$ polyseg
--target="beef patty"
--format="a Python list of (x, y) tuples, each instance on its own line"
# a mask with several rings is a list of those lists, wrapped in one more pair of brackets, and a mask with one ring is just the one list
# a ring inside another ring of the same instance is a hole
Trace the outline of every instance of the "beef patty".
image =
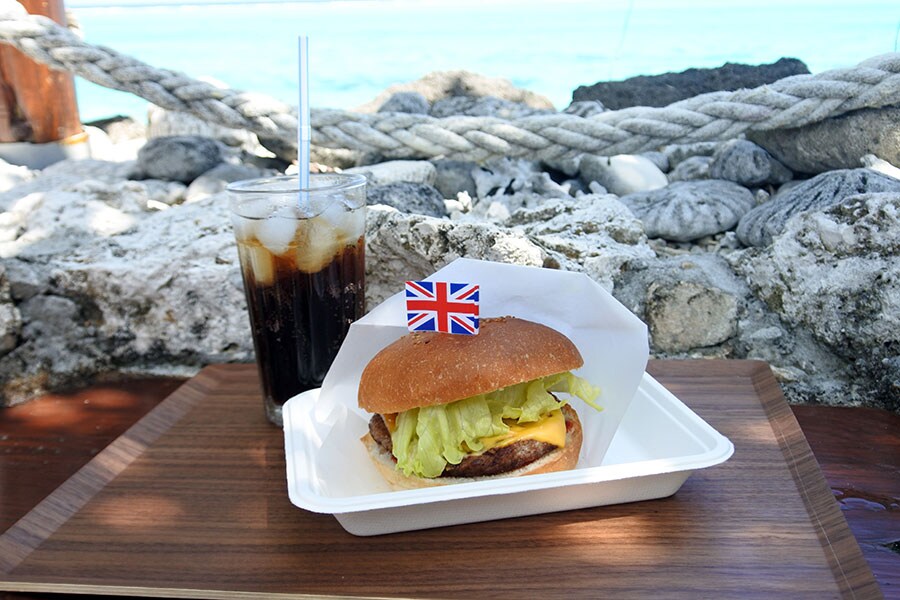
[[(441, 477), (471, 477), (493, 475), (504, 473), (520, 468), (550, 453), (557, 447), (552, 444), (533, 440), (524, 440), (504, 446), (493, 448), (479, 454), (467, 456), (457, 465), (447, 464)], [(392, 452), (392, 442), (388, 428), (381, 415), (375, 414), (369, 422), (369, 431), (373, 439), (388, 452)], [(566, 421), (567, 432), (571, 426), (571, 416), (573, 409), (565, 404), (562, 408)]]

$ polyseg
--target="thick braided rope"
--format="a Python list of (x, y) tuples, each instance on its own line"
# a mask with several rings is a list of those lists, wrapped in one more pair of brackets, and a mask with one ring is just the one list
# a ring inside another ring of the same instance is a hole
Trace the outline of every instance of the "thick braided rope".
[(469, 117), (433, 118), (421, 115), (397, 114), (360, 115), (343, 111), (321, 110), (312, 115), (313, 142), (328, 147), (346, 147), (379, 152), (388, 157), (443, 156), (460, 159), (481, 160), (491, 156), (532, 157), (543, 159), (563, 159), (584, 153), (608, 155), (642, 152), (668, 144), (730, 139), (748, 130), (767, 130), (799, 127), (859, 109), (900, 105), (900, 54), (894, 53), (871, 58), (852, 69), (838, 69), (815, 75), (796, 75), (759, 88), (704, 94), (660, 108), (634, 107), (583, 118), (563, 113), (526, 117), (511, 121), (497, 118)]
[(238, 129), (247, 129), (264, 136), (285, 137), (291, 132), (290, 139), (296, 138), (297, 120), (292, 107), (263, 95), (218, 88), (210, 84), (192, 79), (181, 73), (156, 68), (107, 48), (88, 44), (79, 39), (75, 34), (46, 17), (28, 14), (22, 5), (14, 0), (0, 0), (0, 41), (10, 44), (34, 60), (54, 69), (68, 71), (103, 86), (132, 93), (167, 109), (191, 113), (207, 121)]
[[(877, 56), (853, 68), (789, 77), (759, 88), (704, 94), (660, 108), (636, 107), (602, 113), (588, 118), (562, 113), (527, 117), (514, 120), (479, 117), (432, 118), (426, 115), (395, 113), (362, 114), (333, 110), (314, 110), (311, 117), (313, 145), (376, 152), (390, 158), (439, 157), (479, 161), (495, 156), (524, 157), (547, 160), (568, 158), (584, 153), (607, 155), (641, 152), (667, 144), (729, 139), (747, 131), (798, 127), (858, 109), (900, 105), (900, 53)], [(217, 124), (296, 144), (297, 119), (294, 108), (263, 95), (218, 88), (172, 71), (158, 69), (104, 47), (89, 45), (45, 16), (29, 15), (16, 0), (0, 0), (0, 39), (49, 67), (69, 71), (97, 84), (135, 94), (166, 109), (186, 112)]]

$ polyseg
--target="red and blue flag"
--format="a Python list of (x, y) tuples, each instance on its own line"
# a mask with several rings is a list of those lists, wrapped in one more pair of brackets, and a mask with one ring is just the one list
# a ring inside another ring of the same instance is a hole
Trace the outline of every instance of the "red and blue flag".
[(479, 331), (479, 286), (474, 284), (424, 281), (407, 281), (405, 289), (408, 331), (431, 331), (455, 334), (475, 335)]

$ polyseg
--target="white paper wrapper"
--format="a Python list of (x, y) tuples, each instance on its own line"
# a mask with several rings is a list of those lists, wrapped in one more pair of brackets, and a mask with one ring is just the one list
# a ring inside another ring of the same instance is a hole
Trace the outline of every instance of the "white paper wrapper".
[[(568, 336), (581, 352), (586, 364), (575, 373), (603, 390), (597, 402), (603, 407), (601, 428), (585, 440), (580, 454), (598, 464), (609, 447), (618, 426), (642, 379), (649, 354), (646, 326), (607, 292), (584, 274), (466, 259), (458, 259), (431, 276), (429, 280), (472, 283), (480, 285), (480, 318), (513, 316), (545, 324)], [(407, 333), (404, 296), (398, 292), (353, 325), (323, 384), (318, 399), (312, 431), (321, 441), (321, 450), (315, 458), (318, 473), (332, 473), (338, 470), (349, 475), (338, 480), (310, 482), (323, 496), (345, 497), (391, 491), (372, 466), (361, 442), (347, 447), (346, 439), (364, 436), (370, 415), (357, 407), (357, 391), (362, 369), (379, 350)], [(572, 404), (580, 414), (594, 410), (574, 398)]]

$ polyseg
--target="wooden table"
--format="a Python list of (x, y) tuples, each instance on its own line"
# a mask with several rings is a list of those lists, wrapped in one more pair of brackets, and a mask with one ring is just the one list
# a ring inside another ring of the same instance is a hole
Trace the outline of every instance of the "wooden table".
[(243, 365), (211, 366), (174, 393), (0, 536), (0, 590), (223, 598), (269, 597), (273, 594), (448, 598), (491, 597), (696, 597), (881, 598), (871, 572), (766, 364), (750, 361), (652, 361), (650, 373), (736, 444), (736, 454), (725, 464), (695, 473), (673, 498), (370, 538), (348, 535), (331, 516), (308, 513), (292, 506), (286, 497), (282, 434), (263, 420), (254, 367)]

